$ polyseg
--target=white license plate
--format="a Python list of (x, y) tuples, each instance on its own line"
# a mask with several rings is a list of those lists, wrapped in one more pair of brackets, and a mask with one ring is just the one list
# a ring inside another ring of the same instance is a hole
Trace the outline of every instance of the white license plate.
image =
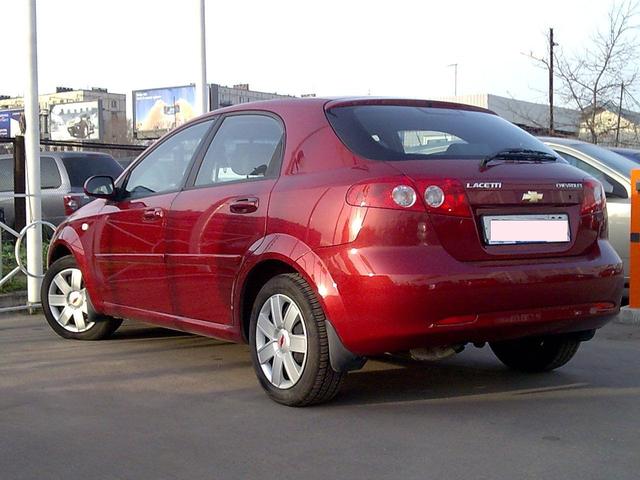
[(519, 215), (483, 216), (483, 224), (486, 243), (490, 245), (503, 244), (538, 243), (561, 243), (570, 241), (570, 233), (568, 217), (566, 214), (552, 214), (548, 215)]

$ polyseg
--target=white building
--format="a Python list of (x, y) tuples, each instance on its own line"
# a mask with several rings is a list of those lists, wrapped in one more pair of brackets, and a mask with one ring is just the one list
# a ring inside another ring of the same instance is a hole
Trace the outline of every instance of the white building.
[[(476, 94), (474, 95), (462, 95), (439, 98), (438, 100), (471, 105), (489, 109), (509, 121), (533, 133), (547, 134), (549, 126), (549, 105), (523, 101), (491, 94)], [(571, 136), (578, 136), (580, 129), (580, 113), (575, 110), (559, 107), (554, 107), (554, 129), (556, 133)]]

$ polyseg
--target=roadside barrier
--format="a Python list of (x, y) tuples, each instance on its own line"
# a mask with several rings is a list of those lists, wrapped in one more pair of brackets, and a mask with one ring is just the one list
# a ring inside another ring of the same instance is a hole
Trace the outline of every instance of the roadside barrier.
[(631, 188), (632, 192), (631, 199), (630, 243), (630, 258), (629, 275), (630, 279), (629, 292), (629, 305), (622, 308), (618, 319), (619, 323), (640, 325), (640, 169), (636, 169), (631, 171)]
[(630, 269), (629, 308), (640, 309), (640, 170), (632, 170), (631, 175), (632, 196), (631, 201), (630, 250)]

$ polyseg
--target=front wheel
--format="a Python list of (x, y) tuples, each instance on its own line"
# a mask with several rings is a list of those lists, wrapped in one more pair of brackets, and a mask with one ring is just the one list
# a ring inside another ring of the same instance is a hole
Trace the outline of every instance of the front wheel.
[(545, 372), (561, 367), (571, 360), (579, 348), (580, 343), (578, 339), (562, 336), (549, 336), (537, 338), (529, 338), (500, 342), (495, 342), (490, 344), (492, 350), (498, 359), (507, 366), (513, 369), (526, 372)]
[(42, 305), (45, 318), (53, 330), (60, 336), (64, 338), (83, 340), (99, 340), (109, 337), (121, 324), (121, 320), (99, 314), (94, 309), (85, 286), (82, 273), (75, 260), (72, 256), (65, 256), (52, 263), (44, 277), (41, 292)]
[(284, 274), (275, 277), (265, 284), (256, 297), (251, 315), (250, 334), (251, 355), (256, 374), (261, 385), (270, 397), (277, 402), (290, 406), (304, 406), (325, 402), (331, 399), (336, 395), (344, 375), (333, 370), (330, 365), (325, 315), (316, 297), (307, 282), (298, 274)]

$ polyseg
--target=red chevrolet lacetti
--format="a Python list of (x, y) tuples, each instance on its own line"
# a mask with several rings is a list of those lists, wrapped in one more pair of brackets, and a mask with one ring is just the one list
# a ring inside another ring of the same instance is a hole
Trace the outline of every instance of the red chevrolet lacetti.
[(455, 104), (411, 100), (314, 98), (271, 101), (234, 106), (209, 113), (171, 132), (143, 153), (117, 180), (103, 176), (91, 177), (84, 186), (87, 194), (98, 198), (71, 216), (57, 231), (51, 243), (48, 269), (42, 286), (42, 302), (48, 323), (63, 338), (94, 340), (110, 336), (125, 318), (236, 342), (249, 342), (255, 372), (262, 387), (275, 401), (296, 407), (326, 401), (334, 397), (346, 372), (362, 367), (366, 358), (388, 352), (410, 352), (418, 359), (437, 359), (460, 351), (469, 343), (479, 347), (487, 342), (504, 365), (527, 372), (547, 371), (561, 366), (619, 310), (623, 281), (621, 261), (608, 242), (605, 194), (599, 182), (565, 162), (532, 136), (487, 110)]

